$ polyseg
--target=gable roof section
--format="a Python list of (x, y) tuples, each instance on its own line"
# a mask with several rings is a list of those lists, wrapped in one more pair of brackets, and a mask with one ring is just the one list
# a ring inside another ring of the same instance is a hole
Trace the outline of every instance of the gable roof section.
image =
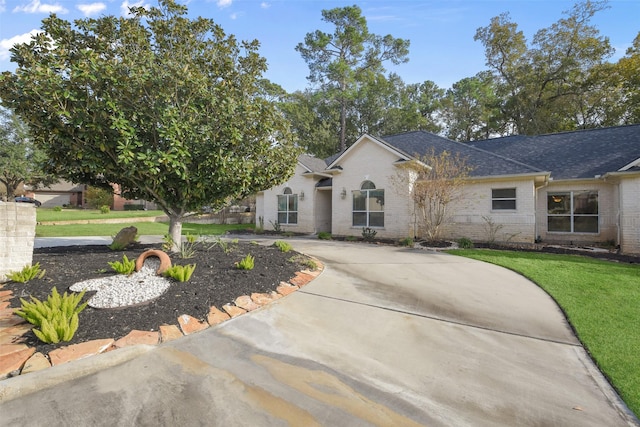
[(304, 154), (298, 155), (298, 161), (309, 173), (318, 172), (324, 172), (328, 164), (323, 160), (310, 155)]
[(414, 158), (430, 154), (432, 147), (435, 151), (436, 156), (445, 151), (466, 158), (468, 164), (474, 168), (470, 173), (472, 177), (511, 175), (538, 173), (545, 173), (544, 169), (537, 168), (472, 146), (468, 144), (458, 142), (424, 131), (415, 131), (385, 137), (378, 140), (401, 151), (406, 156)]
[(394, 147), (386, 143), (380, 139), (367, 134), (363, 134), (352, 145), (338, 155), (330, 157), (328, 164), (327, 169), (333, 169), (341, 167), (338, 164), (339, 162), (364, 141), (369, 140), (379, 145), (394, 155), (398, 156), (400, 158), (397, 160), (408, 160), (411, 156), (399, 151)]
[(551, 172), (551, 176), (557, 179), (572, 179), (591, 178), (611, 172), (631, 170), (640, 165), (640, 125), (624, 126), (584, 130), (535, 136), (514, 136), (469, 142), (470, 146), (481, 149), (537, 167)]

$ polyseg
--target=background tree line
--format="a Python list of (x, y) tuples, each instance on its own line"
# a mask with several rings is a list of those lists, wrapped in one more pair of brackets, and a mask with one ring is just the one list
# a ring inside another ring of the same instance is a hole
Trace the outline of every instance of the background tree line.
[(606, 1), (585, 1), (576, 5), (550, 27), (539, 29), (529, 42), (507, 13), (492, 18), (488, 25), (477, 29), (474, 39), (484, 46), (487, 69), (455, 83), (447, 90), (430, 81), (407, 84), (397, 74), (385, 72), (384, 63), (405, 63), (409, 57), (409, 41), (369, 33), (366, 21), (359, 7), (354, 6), (322, 11), (322, 19), (336, 27), (332, 34), (316, 31), (307, 34), (304, 41), (296, 47), (309, 66), (309, 88), (289, 94), (273, 84), (269, 93), (277, 99), (280, 109), (290, 121), (298, 142), (308, 152), (322, 158), (339, 152), (365, 132), (376, 136), (418, 130), (434, 132), (460, 142), (517, 134), (533, 135), (580, 129), (640, 123), (640, 32), (624, 56), (616, 62), (608, 62), (614, 52), (609, 41), (591, 22), (593, 16), (607, 7)]
[(311, 31), (295, 48), (309, 65), (309, 88), (291, 94), (263, 77), (267, 61), (258, 55), (259, 41), (239, 42), (208, 18), (186, 19), (187, 8), (171, 0), (160, 0), (157, 9), (132, 8), (132, 18), (103, 17), (69, 23), (52, 15), (43, 21), (43, 31), (29, 42), (12, 47), (12, 59), (18, 66), (16, 73), (4, 72), (0, 77), (0, 97), (5, 108), (0, 116), (0, 179), (10, 196), (20, 181), (36, 185), (53, 177), (83, 184), (104, 185), (119, 184), (123, 195), (157, 202), (171, 219), (171, 234), (178, 240), (182, 218), (204, 205), (222, 207), (229, 198), (238, 198), (280, 183), (292, 174), (299, 150), (324, 158), (343, 150), (364, 132), (377, 136), (424, 129), (461, 142), (514, 134), (537, 134), (640, 122), (640, 31), (627, 52), (616, 62), (608, 62), (615, 51), (590, 20), (608, 5), (603, 0), (578, 3), (557, 22), (537, 32), (530, 42), (506, 13), (495, 17), (476, 31), (475, 38), (484, 47), (487, 69), (443, 89), (430, 80), (409, 84), (384, 68), (387, 63), (400, 64), (409, 60), (410, 41), (371, 33), (358, 5), (321, 11), (323, 20), (335, 26), (334, 32)]

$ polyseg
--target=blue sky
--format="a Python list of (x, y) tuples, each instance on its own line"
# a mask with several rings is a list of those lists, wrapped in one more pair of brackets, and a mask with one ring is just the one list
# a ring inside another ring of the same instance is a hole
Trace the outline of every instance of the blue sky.
[[(261, 45), (260, 52), (268, 61), (269, 69), (265, 77), (289, 91), (302, 90), (307, 87), (308, 67), (295, 49), (296, 45), (304, 40), (306, 33), (319, 29), (331, 33), (333, 28), (321, 20), (321, 10), (357, 4), (362, 10), (372, 33), (409, 39), (411, 43), (408, 63), (387, 68), (399, 74), (407, 84), (431, 80), (445, 89), (460, 79), (472, 76), (486, 68), (483, 46), (473, 39), (476, 29), (488, 25), (492, 17), (507, 11), (529, 41), (537, 30), (549, 26), (564, 16), (562, 12), (571, 9), (576, 1), (556, 0), (454, 0), (445, 1), (399, 0), (340, 1), (316, 0), (181, 0), (188, 5), (190, 15), (211, 18), (224, 28), (225, 32), (243, 40), (259, 39)], [(0, 0), (0, 71), (12, 70), (16, 67), (10, 62), (8, 49), (15, 42), (28, 40), (28, 34), (39, 29), (41, 20), (53, 11), (66, 20), (105, 15), (122, 15), (129, 5), (156, 5), (156, 0)], [(617, 50), (612, 62), (622, 56), (640, 30), (640, 0), (610, 0), (608, 9), (597, 13), (592, 22)]]

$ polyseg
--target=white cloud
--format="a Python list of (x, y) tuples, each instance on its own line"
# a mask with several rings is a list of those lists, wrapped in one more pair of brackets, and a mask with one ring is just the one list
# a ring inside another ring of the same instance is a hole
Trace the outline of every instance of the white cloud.
[(16, 6), (13, 10), (13, 12), (39, 13), (57, 13), (64, 14), (68, 12), (63, 6), (57, 3), (52, 4), (46, 3), (41, 3), (40, 0), (32, 0), (31, 2), (22, 6)]
[(267, 9), (271, 7), (271, 4), (270, 4), (266, 2), (262, 2), (260, 5), (261, 8), (263, 9)]
[(14, 44), (26, 43), (31, 41), (31, 37), (41, 32), (41, 30), (34, 29), (28, 33), (17, 35), (8, 39), (4, 39), (0, 40), (0, 60), (4, 61), (10, 58), (10, 50)]
[(149, 9), (150, 7), (149, 3), (145, 3), (145, 0), (140, 0), (132, 2), (125, 0), (121, 5), (121, 15), (126, 17), (131, 16), (129, 9), (131, 7), (142, 7), (146, 9)]
[(89, 16), (94, 15), (106, 9), (107, 7), (105, 3), (97, 2), (96, 3), (84, 4), (79, 4), (76, 6), (85, 16)]
[(231, 6), (233, 0), (217, 0), (216, 2), (217, 6), (221, 8), (225, 8)]
[(4, 12), (6, 10), (5, 5), (6, 5), (5, 0), (0, 0), (0, 12)]

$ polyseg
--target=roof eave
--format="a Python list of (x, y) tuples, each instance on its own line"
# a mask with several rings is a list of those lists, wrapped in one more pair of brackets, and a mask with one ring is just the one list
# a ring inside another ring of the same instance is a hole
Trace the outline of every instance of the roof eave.
[(551, 180), (550, 179), (551, 172), (528, 172), (530, 173), (510, 174), (493, 175), (479, 176), (471, 176), (466, 179), (472, 181), (504, 181), (516, 179), (521, 179), (530, 177), (539, 182)]

